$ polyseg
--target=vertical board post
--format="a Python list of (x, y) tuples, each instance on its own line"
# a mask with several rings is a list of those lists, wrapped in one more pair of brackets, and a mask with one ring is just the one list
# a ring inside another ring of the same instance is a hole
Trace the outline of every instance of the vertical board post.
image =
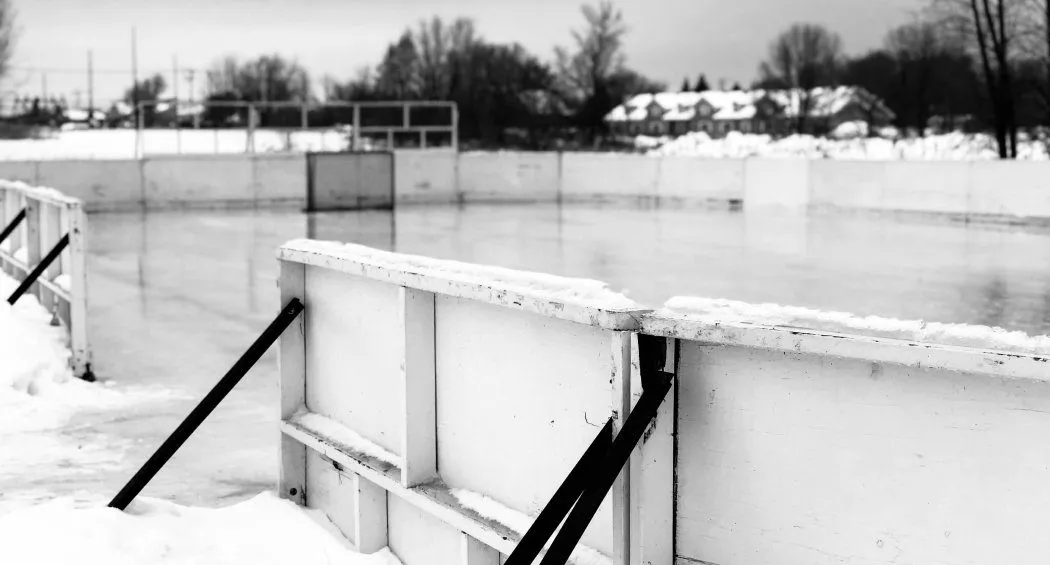
[[(632, 332), (614, 331), (611, 335), (612, 375), (611, 390), (613, 433), (614, 437), (618, 434), (631, 410), (631, 356)], [(628, 565), (630, 560), (630, 526), (631, 488), (630, 465), (624, 465), (611, 489), (613, 508), (613, 565)]]
[(399, 292), (401, 330), (399, 334), (401, 347), (401, 371), (402, 419), (403, 423), (401, 481), (404, 486), (410, 487), (425, 483), (437, 477), (435, 351), (435, 297), (433, 293), (402, 287)]
[(481, 542), (467, 534), (461, 533), (461, 557), (460, 565), (499, 565), (500, 559), (500, 555), (498, 551)]
[(379, 551), (388, 545), (387, 491), (381, 487), (355, 474), (353, 483), (355, 544), (360, 553), (369, 554)]
[(70, 304), (69, 323), (74, 369), (76, 376), (90, 377), (91, 356), (88, 341), (87, 316), (88, 293), (86, 257), (87, 251), (85, 212), (80, 204), (65, 209), (69, 224), (69, 246)]
[[(629, 465), (631, 469), (631, 565), (674, 565), (674, 427), (677, 378), (677, 351), (675, 339), (665, 339), (667, 351), (663, 371), (675, 374), (670, 390), (660, 406), (654, 421), (632, 455)], [(640, 380), (634, 380), (638, 388), (637, 395), (641, 394)]]
[[(25, 221), (26, 233), (26, 246), (27, 252), (25, 265), (27, 270), (24, 274), (28, 276), (29, 272), (39, 263), (42, 257), (41, 240), (41, 218), (43, 211), (43, 204), (38, 200), (26, 197), (27, 216)], [(39, 298), (39, 284), (34, 283), (29, 289), (29, 293)]]
[[(306, 390), (306, 351), (305, 320), (309, 310), (304, 310), (295, 322), (281, 335), (279, 344), (280, 416), (282, 421), (288, 420), (299, 410), (305, 406)], [(278, 490), (281, 497), (302, 505), (306, 505), (306, 447), (297, 441), (282, 434), (280, 446), (280, 472)], [(304, 264), (281, 261), (279, 282), (281, 305), (296, 297), (306, 306), (305, 293), (306, 269)]]

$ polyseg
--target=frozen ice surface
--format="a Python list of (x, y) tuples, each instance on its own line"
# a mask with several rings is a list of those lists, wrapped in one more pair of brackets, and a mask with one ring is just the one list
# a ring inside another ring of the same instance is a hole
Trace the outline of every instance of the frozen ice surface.
[(0, 516), (0, 563), (46, 565), (185, 565), (192, 564), (231, 565), (401, 565), (387, 548), (371, 555), (360, 555), (344, 540), (332, 524), (316, 512), (301, 509), (290, 502), (280, 500), (270, 493), (264, 493), (239, 504), (215, 509), (189, 507), (147, 498), (139, 498), (124, 512), (95, 505), (85, 505), (69, 499), (60, 499)]

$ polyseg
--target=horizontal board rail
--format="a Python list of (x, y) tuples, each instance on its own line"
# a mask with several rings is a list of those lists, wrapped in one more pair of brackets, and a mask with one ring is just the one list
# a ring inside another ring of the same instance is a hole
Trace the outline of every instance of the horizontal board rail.
[[(307, 307), (297, 329), (281, 339), (281, 494), (324, 513), (365, 553), (387, 546), (407, 565), (439, 562), (493, 565), (504, 563), (576, 465), (605, 421), (615, 438), (625, 429), (641, 437), (604, 499), (592, 498), (562, 530), (565, 541), (548, 547), (532, 538), (527, 546), (552, 560), (579, 536), (582, 542), (568, 562), (626, 565), (809, 563), (856, 556), (866, 562), (888, 565), (896, 560), (991, 561), (1050, 553), (1050, 544), (1037, 528), (1050, 518), (1050, 498), (1041, 487), (1050, 478), (1042, 440), (1050, 407), (1050, 360), (1038, 354), (970, 348), (715, 319), (636, 304), (599, 283), (385, 252), (359, 246), (296, 240), (279, 249), (281, 301), (299, 297)], [(655, 375), (673, 374), (662, 401), (642, 400)], [(635, 408), (654, 415), (652, 423), (625, 425)], [(549, 534), (552, 517), (541, 519), (538, 532)]]

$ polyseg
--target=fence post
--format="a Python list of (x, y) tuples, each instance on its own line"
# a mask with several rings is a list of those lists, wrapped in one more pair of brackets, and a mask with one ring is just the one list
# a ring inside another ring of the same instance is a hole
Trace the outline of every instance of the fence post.
[(84, 211), (80, 204), (66, 208), (69, 219), (69, 229), (67, 233), (70, 238), (69, 251), (70, 299), (69, 326), (74, 374), (90, 381), (95, 379), (91, 369), (91, 357), (88, 345), (87, 311), (88, 295), (86, 260), (87, 249)]
[[(42, 209), (40, 201), (27, 197), (26, 240), (26, 246), (27, 252), (25, 265), (27, 276), (35, 265), (39, 263), (42, 257), (41, 248), (41, 219)], [(29, 293), (34, 295), (40, 298), (39, 285), (35, 283), (29, 288)]]
[(455, 150), (458, 148), (458, 127), (459, 119), (458, 106), (453, 103), (451, 107), (452, 118), (451, 133), (451, 141), (452, 149)]
[(352, 150), (356, 151), (360, 150), (360, 145), (361, 109), (359, 104), (354, 104), (353, 107), (352, 141)]
[[(284, 421), (291, 419), (295, 413), (306, 407), (306, 317), (310, 314), (304, 311), (288, 330), (283, 333), (279, 341), (280, 419)], [(281, 433), (279, 447), (279, 476), (278, 495), (303, 506), (307, 503), (306, 482), (306, 463), (307, 453), (305, 445)], [(280, 300), (283, 305), (295, 298), (305, 303), (306, 265), (281, 260), (279, 280)]]

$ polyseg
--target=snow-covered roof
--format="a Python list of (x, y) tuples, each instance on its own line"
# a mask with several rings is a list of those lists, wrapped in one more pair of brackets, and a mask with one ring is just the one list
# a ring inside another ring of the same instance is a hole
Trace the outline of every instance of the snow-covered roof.
[[(776, 103), (787, 117), (798, 116), (804, 98), (800, 89), (772, 91), (761, 90), (739, 91), (669, 92), (636, 95), (623, 104), (615, 108), (606, 116), (606, 120), (615, 122), (644, 120), (648, 115), (648, 109), (655, 102), (663, 111), (662, 120), (667, 121), (686, 121), (694, 119), (699, 102), (705, 101), (715, 109), (712, 119), (717, 121), (751, 119), (757, 114), (757, 102), (767, 97)], [(892, 116), (892, 112), (876, 97), (859, 87), (823, 87), (812, 90), (809, 102), (809, 115), (822, 117), (835, 115), (853, 101), (876, 105), (879, 112)]]

